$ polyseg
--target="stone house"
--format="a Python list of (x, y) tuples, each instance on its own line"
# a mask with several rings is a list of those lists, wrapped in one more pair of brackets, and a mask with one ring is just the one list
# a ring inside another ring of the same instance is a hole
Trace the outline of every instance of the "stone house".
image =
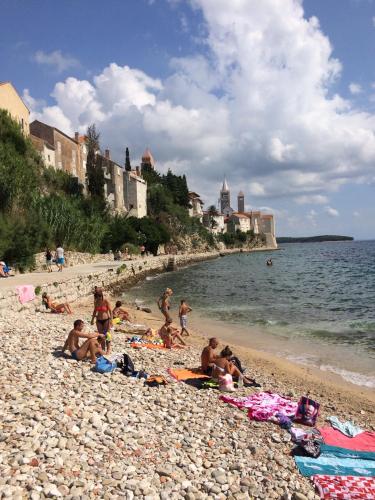
[(237, 212), (233, 212), (231, 216), (229, 217), (228, 222), (228, 232), (230, 232), (234, 233), (239, 230), (240, 231), (245, 233), (251, 230), (251, 221), (249, 216), (245, 214), (242, 214)]
[(120, 213), (125, 212), (124, 187), (123, 177), (124, 175), (124, 169), (110, 158), (110, 150), (106, 148), (104, 156), (99, 153), (98, 152), (97, 157), (101, 162), (104, 174), (105, 182), (104, 190), (106, 199), (110, 207), (115, 211)]
[(202, 222), (205, 227), (212, 233), (215, 234), (221, 234), (226, 232), (227, 230), (227, 225), (225, 222), (225, 216), (222, 214), (211, 215), (209, 212), (203, 212), (203, 218)]
[(56, 163), (55, 152), (55, 147), (44, 140), (40, 138), (30, 134), (31, 143), (32, 142), (34, 147), (39, 153), (45, 165), (46, 166), (55, 168)]
[(194, 192), (189, 192), (188, 194), (190, 205), (188, 212), (190, 217), (195, 217), (199, 218), (200, 221), (202, 221), (203, 215), (203, 207), (204, 203), (201, 199), (200, 195)]
[(11, 82), (0, 82), (0, 108), (6, 110), (15, 121), (19, 124), (22, 131), (25, 136), (28, 136), (30, 132), (29, 127), (29, 120), (30, 112), (26, 105), (23, 101), (14, 87)]
[(139, 166), (134, 170), (128, 171), (124, 171), (123, 177), (124, 193), (125, 207), (130, 216), (141, 218), (147, 216), (147, 183), (142, 177)]
[(79, 143), (76, 139), (70, 137), (58, 129), (37, 120), (34, 120), (30, 125), (30, 134), (42, 140), (55, 148), (55, 168), (58, 170), (62, 170), (77, 178), (81, 184), (85, 185), (86, 179), (86, 174), (81, 163), (81, 148)]

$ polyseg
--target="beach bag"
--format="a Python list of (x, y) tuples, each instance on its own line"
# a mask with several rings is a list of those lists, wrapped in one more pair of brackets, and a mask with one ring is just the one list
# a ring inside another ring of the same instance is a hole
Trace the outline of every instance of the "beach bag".
[(109, 373), (114, 371), (117, 367), (117, 363), (109, 361), (108, 359), (103, 356), (100, 356), (97, 360), (95, 366), (95, 371), (96, 371), (100, 373)]
[(219, 376), (219, 390), (223, 392), (231, 392), (235, 391), (232, 375), (230, 374), (224, 374), (226, 375)]
[(310, 400), (308, 397), (302, 396), (299, 402), (294, 421), (308, 426), (315, 426), (316, 421), (319, 413), (320, 404), (311, 399)]

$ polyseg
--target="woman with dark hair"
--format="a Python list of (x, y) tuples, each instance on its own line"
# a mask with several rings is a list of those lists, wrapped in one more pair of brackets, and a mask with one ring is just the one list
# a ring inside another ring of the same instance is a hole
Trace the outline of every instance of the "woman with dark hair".
[(53, 302), (46, 292), (45, 291), (42, 295), (42, 301), (43, 305), (53, 313), (58, 313), (56, 314), (65, 313), (72, 314), (72, 311), (69, 304), (65, 303), (57, 304)]
[(102, 341), (102, 348), (107, 347), (107, 355), (110, 351), (111, 341), (111, 337), (110, 330), (112, 318), (112, 312), (110, 304), (104, 297), (102, 289), (98, 287), (95, 287), (94, 300), (94, 310), (92, 316), (91, 323), (93, 326), (95, 319), (98, 333), (105, 335), (105, 340)]
[(233, 378), (238, 380), (242, 383), (251, 383), (241, 372), (234, 364), (231, 360), (233, 354), (229, 346), (226, 346), (221, 352), (219, 356), (217, 357), (213, 366), (213, 370), (212, 377), (218, 379), (229, 373)]

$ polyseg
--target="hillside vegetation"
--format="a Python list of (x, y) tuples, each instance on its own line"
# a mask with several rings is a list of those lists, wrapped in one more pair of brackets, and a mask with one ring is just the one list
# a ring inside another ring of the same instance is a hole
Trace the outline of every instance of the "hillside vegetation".
[(165, 177), (154, 171), (144, 172), (149, 185), (148, 190), (149, 216), (139, 219), (122, 215), (112, 215), (103, 198), (94, 195), (85, 196), (82, 191), (82, 187), (75, 178), (61, 171), (45, 168), (41, 159), (29, 140), (24, 138), (18, 126), (5, 111), (0, 110), (0, 258), (23, 271), (34, 266), (34, 254), (43, 250), (47, 247), (54, 248), (58, 243), (70, 250), (95, 253), (119, 250), (128, 244), (133, 249), (142, 244), (152, 253), (156, 253), (159, 245), (169, 243), (181, 246), (181, 238), (189, 237), (199, 245), (208, 247), (214, 244), (213, 238), (198, 220), (190, 218), (188, 214), (188, 190), (185, 177), (175, 176), (170, 170)]

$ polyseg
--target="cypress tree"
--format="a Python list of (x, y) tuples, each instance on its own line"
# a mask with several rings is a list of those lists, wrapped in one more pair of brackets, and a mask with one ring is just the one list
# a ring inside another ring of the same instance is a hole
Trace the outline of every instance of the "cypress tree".
[(95, 124), (88, 126), (86, 137), (86, 143), (88, 151), (86, 164), (88, 188), (91, 197), (98, 199), (104, 203), (104, 187), (105, 181), (101, 158), (98, 154), (100, 146), (99, 141), (100, 135), (96, 128)]
[(126, 147), (125, 160), (125, 170), (127, 171), (131, 171), (131, 167), (129, 151), (128, 147)]

